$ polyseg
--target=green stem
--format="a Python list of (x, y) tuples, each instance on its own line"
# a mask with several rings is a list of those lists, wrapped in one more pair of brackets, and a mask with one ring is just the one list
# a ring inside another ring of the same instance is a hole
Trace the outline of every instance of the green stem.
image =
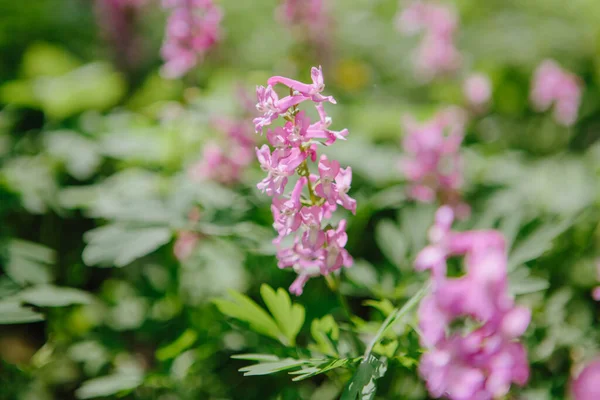
[[(354, 323), (352, 319), (352, 312), (345, 296), (341, 292), (340, 287), (341, 277), (337, 276), (335, 278), (330, 275), (326, 275), (325, 278), (327, 284), (330, 290), (335, 294), (342, 309), (346, 318), (351, 326), (353, 327)], [(361, 348), (365, 345), (361, 341), (356, 334), (352, 328), (351, 332), (351, 336), (352, 340), (357, 352), (361, 352)]]
[(367, 347), (362, 360), (368, 360), (374, 348), (380, 341), (387, 330), (391, 327), (401, 318), (409, 312), (413, 307), (417, 305), (422, 298), (426, 295), (429, 290), (430, 284), (428, 283), (422, 288), (400, 308), (397, 308), (393, 310), (382, 324), (378, 331)]

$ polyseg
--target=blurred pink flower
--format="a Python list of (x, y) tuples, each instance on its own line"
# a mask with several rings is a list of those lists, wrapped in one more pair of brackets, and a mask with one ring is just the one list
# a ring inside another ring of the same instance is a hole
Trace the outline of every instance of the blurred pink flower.
[(463, 140), (466, 117), (465, 112), (457, 108), (446, 108), (435, 115), (430, 121), (419, 123), (411, 116), (405, 116), (402, 121), (404, 130), (403, 147), (408, 157), (402, 161), (401, 168), (410, 184), (408, 190), (408, 196), (420, 202), (432, 203), (438, 198), (441, 202), (452, 206), (459, 217), (466, 217), (471, 209), (460, 200), (459, 191), (463, 183), (462, 170), (462, 158), (460, 154), (460, 146)]
[(554, 119), (560, 124), (567, 126), (573, 125), (576, 121), (582, 93), (582, 84), (580, 79), (575, 75), (562, 69), (557, 63), (552, 60), (545, 60), (539, 65), (534, 74), (530, 96), (531, 101), (535, 109), (539, 111), (546, 111), (553, 105), (553, 111)]
[(427, 2), (413, 1), (399, 12), (396, 21), (396, 27), (403, 35), (413, 35), (424, 31), (423, 36), (416, 52), (413, 56), (417, 75), (423, 79), (428, 80), (438, 75), (455, 71), (459, 68), (462, 62), (462, 58), (455, 46), (453, 37), (457, 27), (458, 18), (453, 9), (448, 6)]
[(490, 101), (492, 93), (492, 85), (489, 79), (486, 75), (479, 73), (473, 73), (465, 81), (463, 87), (464, 94), (469, 105), (473, 108), (479, 110), (483, 107)]
[(177, 238), (175, 242), (173, 251), (176, 258), (180, 261), (187, 259), (193, 252), (200, 237), (196, 232), (186, 231), (181, 231), (177, 233)]
[(585, 366), (584, 368), (573, 381), (571, 390), (574, 400), (595, 400), (600, 399), (600, 359), (596, 359)]
[[(437, 211), (434, 225), (429, 231), (430, 244), (417, 255), (414, 266), (418, 270), (432, 270), (432, 292), (421, 302), (418, 312), (422, 343), (430, 349), (422, 358), (419, 372), (426, 381), (430, 395), (434, 397), (446, 396), (452, 400), (491, 399), (506, 395), (512, 383), (523, 385), (528, 380), (529, 372), (526, 354), (523, 346), (514, 341), (524, 333), (531, 319), (530, 309), (515, 305), (507, 290), (507, 266), (506, 245), (503, 237), (498, 231), (478, 231), (456, 232), (451, 230), (453, 211), (449, 206), (443, 206)], [(446, 259), (458, 256), (464, 257), (465, 273), (460, 277), (447, 277), (446, 272)], [(451, 324), (466, 317), (471, 319), (480, 327), (465, 335), (453, 332)]]
[(165, 36), (161, 51), (165, 64), (162, 69), (163, 75), (168, 78), (180, 78), (204, 58), (205, 54), (221, 39), (220, 25), (222, 17), (222, 10), (214, 4), (212, 0), (164, 0), (163, 7), (173, 9), (168, 19)]

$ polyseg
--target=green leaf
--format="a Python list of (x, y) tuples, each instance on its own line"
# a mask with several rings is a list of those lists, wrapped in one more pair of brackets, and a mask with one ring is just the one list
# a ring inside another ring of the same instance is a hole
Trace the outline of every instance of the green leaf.
[(257, 364), (241, 368), (239, 371), (244, 372), (244, 376), (248, 376), (267, 375), (286, 370), (293, 369), (308, 363), (308, 360), (299, 360), (288, 358), (276, 361), (266, 362)]
[(267, 307), (273, 316), (278, 325), (280, 331), (285, 335), (289, 342), (290, 346), (294, 346), (296, 337), (303, 325), (305, 317), (305, 312), (304, 307), (298, 304), (292, 304), (289, 296), (286, 290), (279, 288), (276, 293), (268, 284), (263, 284), (260, 289), (261, 295)]
[(252, 300), (248, 297), (232, 290), (228, 291), (234, 301), (219, 299), (215, 299), (214, 302), (221, 313), (249, 324), (251, 329), (258, 333), (265, 335), (280, 341), (287, 346), (287, 338), (283, 335), (278, 326), (271, 316)]
[(508, 277), (509, 281), (509, 292), (513, 295), (520, 295), (538, 292), (539, 291), (546, 290), (550, 285), (548, 281), (544, 278), (531, 276), (528, 268), (523, 266), (510, 272)]
[(53, 264), (55, 259), (55, 252), (47, 247), (35, 243), (14, 239), (8, 244), (8, 254), (9, 260), (5, 268), (6, 274), (14, 281), (22, 285), (29, 284), (38, 284), (49, 283), (51, 280), (49, 265)]
[(552, 247), (552, 241), (572, 225), (573, 219), (568, 218), (558, 223), (547, 223), (539, 227), (522, 241), (515, 246), (510, 255), (508, 261), (510, 271), (517, 266), (540, 256)]
[(18, 324), (42, 321), (44, 319), (43, 315), (23, 306), (17, 301), (11, 301), (7, 300), (0, 302), (0, 324)]
[(406, 241), (402, 233), (394, 223), (388, 220), (383, 220), (376, 226), (375, 237), (377, 244), (387, 258), (398, 267), (404, 266), (406, 263)]
[(49, 154), (63, 162), (68, 173), (80, 181), (91, 177), (100, 165), (102, 158), (98, 151), (96, 143), (75, 132), (66, 131), (45, 132), (44, 137), (44, 142)]
[(272, 362), (274, 361), (278, 361), (279, 359), (278, 357), (270, 354), (237, 354), (239, 355), (234, 355), (230, 358), (237, 359), (255, 361), (268, 361)]
[(304, 367), (297, 371), (293, 371), (289, 373), (292, 375), (298, 375), (291, 380), (295, 381), (300, 381), (312, 377), (316, 375), (325, 373), (331, 370), (343, 367), (345, 367), (349, 364), (354, 363), (357, 359), (351, 359), (347, 358), (345, 359), (339, 359), (329, 360), (323, 363), (318, 364), (310, 367)]
[(114, 265), (118, 267), (123, 267), (140, 258), (156, 250), (171, 240), (171, 231), (167, 228), (154, 227), (140, 228), (134, 228), (125, 226), (118, 224), (111, 224), (86, 232), (84, 238), (88, 244), (83, 252), (83, 260), (88, 265)]
[(353, 377), (348, 383), (341, 397), (341, 400), (371, 400), (375, 397), (376, 391), (376, 380), (383, 377), (387, 370), (387, 364), (385, 359), (380, 360), (374, 356), (370, 356), (359, 365), (358, 369)]
[(38, 285), (27, 289), (26, 289), (19, 293), (18, 296), (22, 301), (28, 303), (41, 307), (61, 307), (76, 304), (89, 304), (92, 300), (92, 296), (88, 293), (77, 289), (65, 287), (59, 287), (51, 285)]
[(85, 399), (110, 396), (123, 392), (129, 391), (141, 385), (143, 380), (143, 375), (136, 373), (116, 373), (114, 374), (85, 381), (75, 393), (78, 399)]
[(156, 351), (156, 358), (161, 361), (163, 361), (174, 358), (180, 354), (191, 346), (195, 343), (198, 337), (197, 333), (191, 329), (187, 329), (180, 337), (173, 342), (161, 348)]
[(311, 346), (317, 351), (324, 354), (336, 357), (339, 357), (339, 352), (337, 348), (337, 344), (339, 339), (339, 328), (332, 315), (327, 315), (320, 319), (314, 319), (311, 324), (311, 333), (316, 343), (316, 346)]

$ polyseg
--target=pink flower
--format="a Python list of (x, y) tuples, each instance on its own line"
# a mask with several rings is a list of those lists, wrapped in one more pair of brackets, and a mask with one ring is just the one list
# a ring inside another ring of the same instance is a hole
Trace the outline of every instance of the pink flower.
[(347, 267), (351, 267), (353, 263), (353, 259), (345, 248), (348, 238), (348, 237), (345, 231), (346, 225), (346, 220), (341, 220), (336, 229), (331, 229), (326, 232), (327, 243), (326, 248), (326, 254), (322, 273), (325, 275), (341, 268), (342, 266)]
[(567, 126), (573, 125), (576, 121), (581, 98), (582, 86), (580, 79), (575, 75), (564, 70), (555, 62), (551, 60), (544, 60), (536, 70), (534, 74), (530, 97), (532, 103), (535, 109), (539, 111), (545, 111), (554, 105), (553, 115), (555, 120), (560, 124)]
[[(453, 211), (449, 206), (443, 206), (437, 211), (434, 225), (429, 231), (430, 244), (418, 254), (414, 266), (419, 270), (432, 269), (432, 291), (422, 302), (418, 311), (421, 341), (430, 350), (421, 359), (420, 374), (427, 382), (428, 389), (432, 397), (446, 396), (453, 400), (490, 399), (506, 395), (512, 383), (522, 385), (528, 380), (529, 372), (525, 350), (515, 340), (524, 333), (531, 319), (531, 310), (516, 305), (507, 290), (507, 261), (505, 240), (501, 234), (495, 231), (478, 231), (456, 232), (451, 230)], [(456, 278), (446, 276), (446, 259), (457, 256), (464, 256), (465, 274)], [(481, 327), (465, 336), (452, 332), (453, 322), (466, 317), (471, 319)]]
[(169, 78), (177, 78), (182, 76), (202, 60), (207, 51), (211, 49), (220, 39), (220, 24), (222, 17), (222, 11), (210, 0), (167, 0), (162, 3), (165, 8), (174, 8), (167, 22), (165, 39), (161, 51), (165, 64), (162, 70), (163, 75)]
[(596, 359), (588, 364), (584, 368), (573, 381), (571, 390), (574, 400), (595, 400), (600, 399), (600, 359)]
[(263, 145), (260, 149), (256, 148), (256, 153), (262, 169), (268, 173), (268, 176), (260, 182), (257, 186), (263, 192), (270, 196), (277, 195), (282, 195), (289, 177), (295, 173), (295, 169), (303, 162), (306, 157), (298, 148), (288, 149), (275, 149), (271, 155), (268, 145)]
[(415, 200), (430, 203), (434, 201), (436, 197), (444, 203), (451, 205), (456, 212), (461, 211), (460, 216), (468, 212), (468, 206), (461, 201), (458, 191), (462, 185), (462, 158), (459, 151), (464, 134), (464, 127), (466, 118), (462, 110), (455, 108), (447, 108), (437, 113), (431, 120), (424, 123), (419, 123), (409, 116), (405, 116), (402, 121), (405, 133), (403, 141), (404, 149), (408, 156), (400, 165), (409, 182), (408, 195)]
[(490, 100), (492, 92), (492, 86), (488, 77), (483, 74), (476, 73), (469, 76), (465, 81), (463, 87), (463, 91), (468, 103), (474, 108), (479, 109), (487, 104)]
[(320, 180), (319, 184), (315, 188), (315, 192), (321, 197), (327, 200), (328, 204), (335, 204), (338, 197), (338, 192), (334, 181), (340, 170), (340, 165), (338, 161), (329, 161), (325, 155), (322, 155), (318, 165)]
[(180, 261), (187, 259), (193, 252), (200, 237), (197, 233), (189, 231), (181, 231), (177, 233), (177, 238), (175, 242), (173, 251), (176, 258)]
[(307, 182), (306, 178), (302, 177), (297, 182), (291, 195), (290, 199), (287, 199), (274, 197), (271, 208), (275, 221), (273, 225), (276, 230), (279, 234), (279, 239), (296, 231), (300, 226), (302, 219), (300, 212), (301, 207), (302, 207), (300, 199), (302, 191)]
[(336, 104), (335, 99), (331, 96), (324, 96), (320, 94), (325, 88), (324, 80), (321, 67), (317, 68), (312, 66), (311, 73), (312, 84), (307, 84), (281, 76), (276, 76), (272, 77), (267, 81), (268, 85), (274, 86), (279, 83), (284, 85), (297, 92), (305, 98), (305, 100), (311, 100), (317, 103), (325, 102), (325, 101)]
[(416, 52), (413, 56), (417, 75), (423, 79), (428, 80), (443, 73), (452, 72), (459, 68), (462, 62), (460, 54), (454, 44), (453, 36), (457, 27), (457, 17), (455, 12), (449, 7), (432, 3), (414, 1), (397, 15), (396, 28), (405, 35), (412, 35), (420, 32), (424, 32), (421, 42)]

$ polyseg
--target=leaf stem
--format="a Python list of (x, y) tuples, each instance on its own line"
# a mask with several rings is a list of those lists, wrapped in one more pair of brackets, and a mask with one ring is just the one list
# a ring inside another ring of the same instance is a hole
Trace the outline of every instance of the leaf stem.
[(409, 312), (413, 307), (417, 305), (422, 298), (429, 292), (430, 282), (424, 286), (400, 308), (395, 308), (384, 321), (378, 331), (369, 344), (366, 349), (362, 360), (368, 360), (374, 348), (380, 341), (387, 330), (391, 327), (401, 318)]

